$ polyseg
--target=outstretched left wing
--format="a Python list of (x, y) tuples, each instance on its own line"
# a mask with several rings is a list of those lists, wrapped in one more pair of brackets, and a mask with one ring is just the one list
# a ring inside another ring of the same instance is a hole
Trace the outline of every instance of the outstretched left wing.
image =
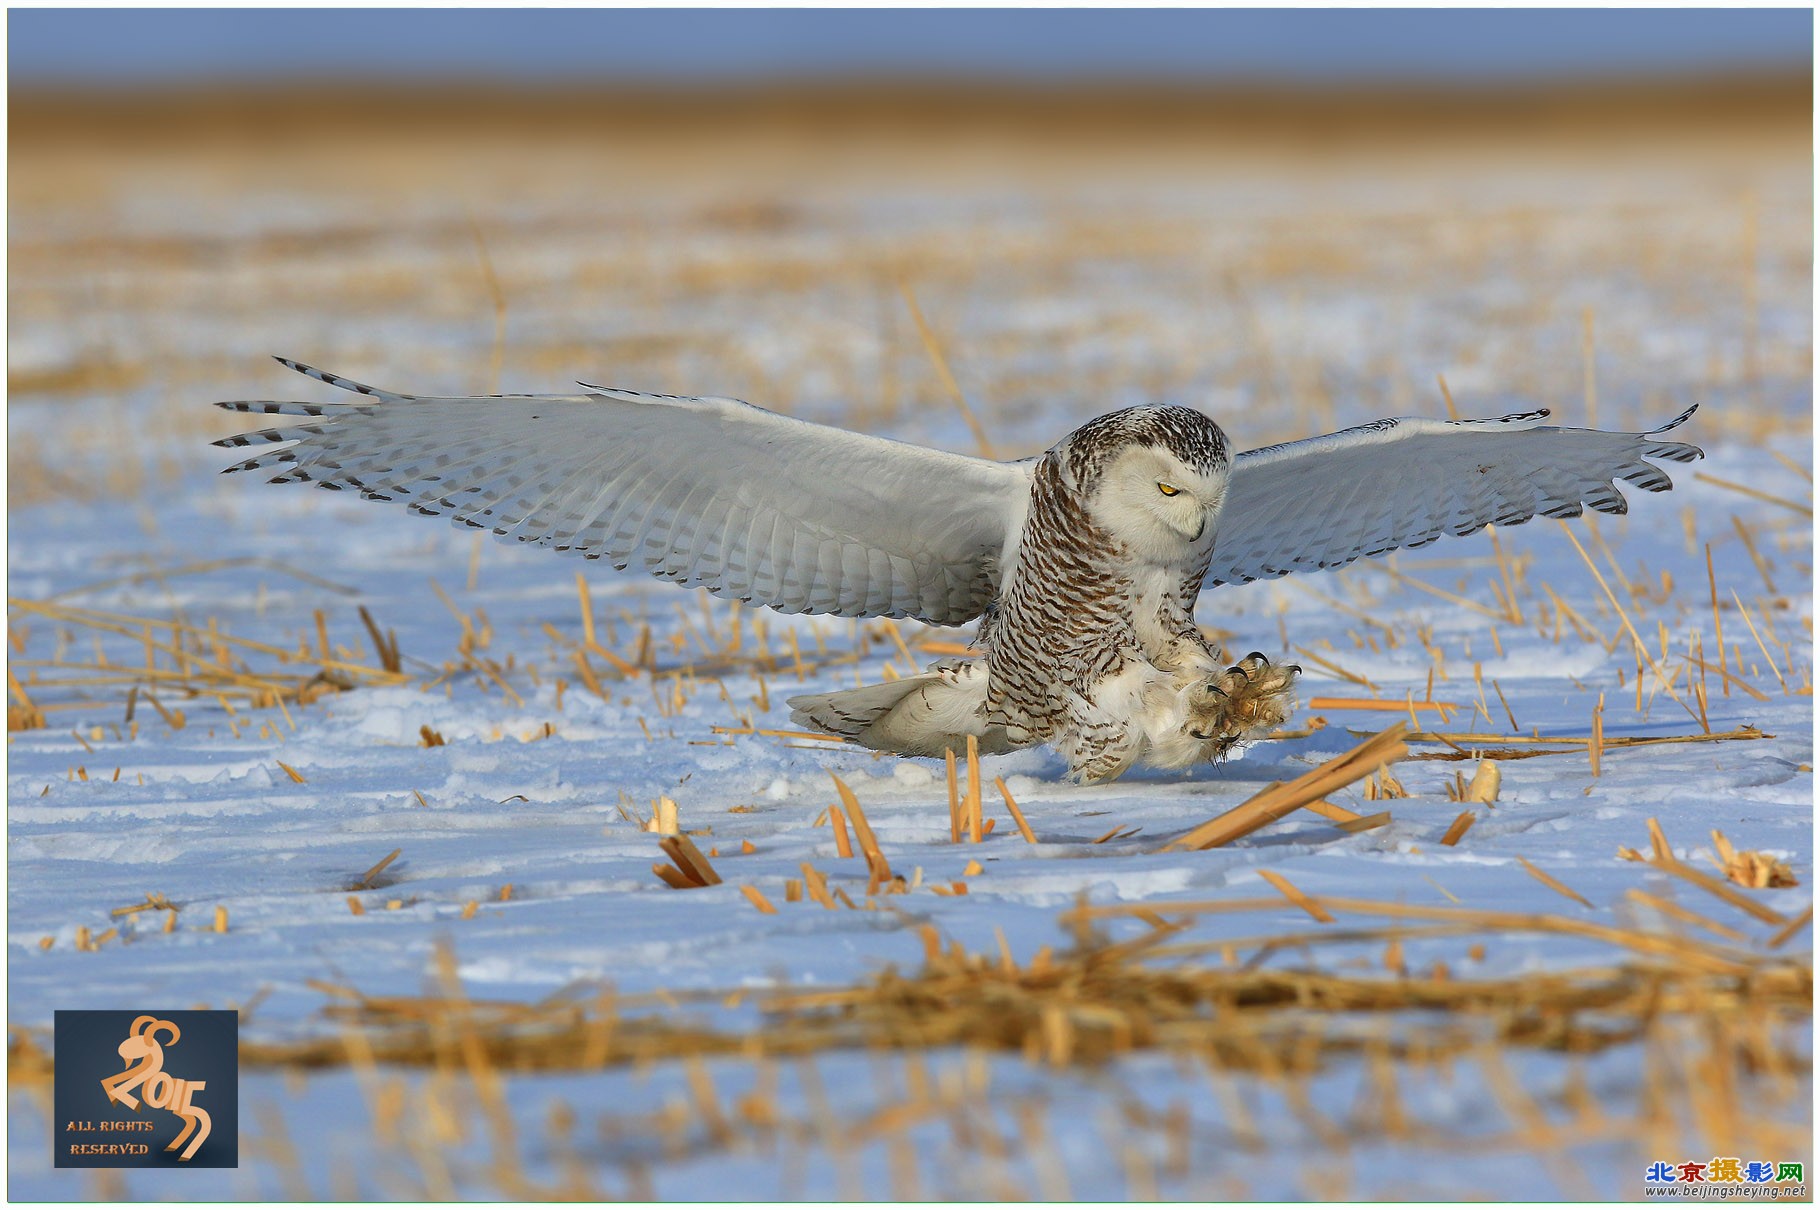
[(1235, 459), (1205, 586), (1236, 583), (1337, 567), (1397, 549), (1427, 545), (1445, 534), (1465, 536), (1492, 524), (1511, 527), (1537, 516), (1578, 517), (1585, 507), (1618, 515), (1628, 510), (1617, 479), (1656, 493), (1672, 489), (1670, 478), (1646, 458), (1686, 463), (1704, 456), (1696, 446), (1656, 439), (1689, 419), (1696, 409), (1690, 408), (1665, 426), (1643, 434), (1545, 426), (1546, 410), (1486, 420), (1385, 419), (1316, 438), (1244, 452)]
[(239, 401), (220, 404), (228, 410), (307, 417), (306, 424), (235, 435), (215, 444), (263, 449), (229, 471), (273, 470), (272, 482), (305, 481), (404, 506), (515, 540), (647, 572), (682, 584), (789, 612), (904, 617), (953, 626), (977, 616), (995, 592), (1003, 549), (1022, 524), (1031, 479), (1028, 467), (969, 457), (804, 422), (731, 399), (644, 394), (605, 388), (565, 396), (422, 397), (384, 391), (280, 358), (291, 369), (361, 396), (349, 402)]

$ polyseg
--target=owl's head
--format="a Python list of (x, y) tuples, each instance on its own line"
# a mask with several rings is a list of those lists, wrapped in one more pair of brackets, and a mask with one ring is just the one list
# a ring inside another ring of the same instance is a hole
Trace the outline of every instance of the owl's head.
[(1225, 495), (1231, 461), (1225, 436), (1215, 421), (1195, 410), (1174, 406), (1141, 406), (1103, 415), (1076, 430), (1058, 447), (1094, 521), (1143, 555), (1165, 562), (1177, 561), (1186, 550), (1212, 541)]

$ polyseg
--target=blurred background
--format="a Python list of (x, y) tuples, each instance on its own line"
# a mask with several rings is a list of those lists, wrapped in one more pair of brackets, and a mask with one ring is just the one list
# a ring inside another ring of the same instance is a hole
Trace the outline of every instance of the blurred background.
[[(14, 10), (9, 14), (11, 502), (139, 492), (208, 461), (199, 438), (232, 430), (208, 399), (292, 388), (262, 355), (275, 351), (420, 391), (554, 390), (575, 377), (663, 391), (726, 393), (929, 441), (971, 445), (911, 311), (916, 304), (1000, 454), (1040, 449), (1081, 417), (1141, 400), (1170, 399), (1233, 414), (1242, 445), (1386, 413), (1439, 409), (1438, 374), (1468, 411), (1582, 397), (1585, 357), (1663, 362), (1716, 408), (1807, 381), (1812, 14), (1796, 10), (1403, 11), (655, 10)], [(1669, 413), (1659, 374), (1608, 383), (1603, 420)]]

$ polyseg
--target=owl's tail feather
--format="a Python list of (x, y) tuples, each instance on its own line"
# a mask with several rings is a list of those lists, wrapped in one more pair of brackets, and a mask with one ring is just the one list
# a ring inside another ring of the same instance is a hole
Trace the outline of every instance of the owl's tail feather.
[(985, 720), (987, 674), (983, 665), (969, 663), (943, 667), (902, 679), (828, 694), (802, 695), (789, 699), (794, 724), (811, 726), (874, 750), (910, 756), (940, 757), (947, 750), (964, 753), (968, 735), (976, 738), (980, 752), (995, 754), (1016, 750), (1001, 727), (989, 726)]

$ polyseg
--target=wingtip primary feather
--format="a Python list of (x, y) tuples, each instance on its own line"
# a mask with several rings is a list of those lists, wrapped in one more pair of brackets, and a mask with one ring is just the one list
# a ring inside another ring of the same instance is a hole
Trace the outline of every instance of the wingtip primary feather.
[(287, 368), (329, 385), (379, 399), (410, 399), (415, 397), (379, 388), (340, 376), (280, 355), (272, 355), (274, 359)]
[(1451, 420), (1444, 423), (1459, 426), (1511, 425), (1536, 423), (1551, 417), (1552, 413), (1551, 409), (1545, 407), (1528, 411), (1478, 419)]
[[(1684, 442), (1659, 441), (1650, 443), (1643, 451), (1643, 457), (1683, 463), (1688, 463), (1705, 459), (1704, 451), (1700, 447)], [(1646, 438), (1655, 437), (1682, 426), (1694, 416), (1700, 406), (1696, 403), (1690, 406), (1668, 423), (1640, 435)], [(1668, 490), (1655, 488), (1649, 490)]]
[(1676, 417), (1658, 428), (1646, 431), (1645, 436), (1652, 436), (1667, 432), (1679, 427), (1692, 418), (1699, 409), (1699, 403), (1691, 405)]
[(241, 413), (273, 415), (297, 415), (317, 417), (323, 416), (330, 407), (345, 407), (358, 405), (345, 405), (316, 404), (300, 401), (247, 400), (215, 401), (213, 405), (224, 410)]
[(594, 392), (598, 392), (622, 401), (650, 403), (689, 404), (700, 402), (719, 402), (719, 399), (643, 391), (587, 383), (578, 380), (576, 384)]
[(325, 373), (307, 364), (281, 355), (272, 354), (273, 359), (286, 368), (312, 378), (323, 380)]

